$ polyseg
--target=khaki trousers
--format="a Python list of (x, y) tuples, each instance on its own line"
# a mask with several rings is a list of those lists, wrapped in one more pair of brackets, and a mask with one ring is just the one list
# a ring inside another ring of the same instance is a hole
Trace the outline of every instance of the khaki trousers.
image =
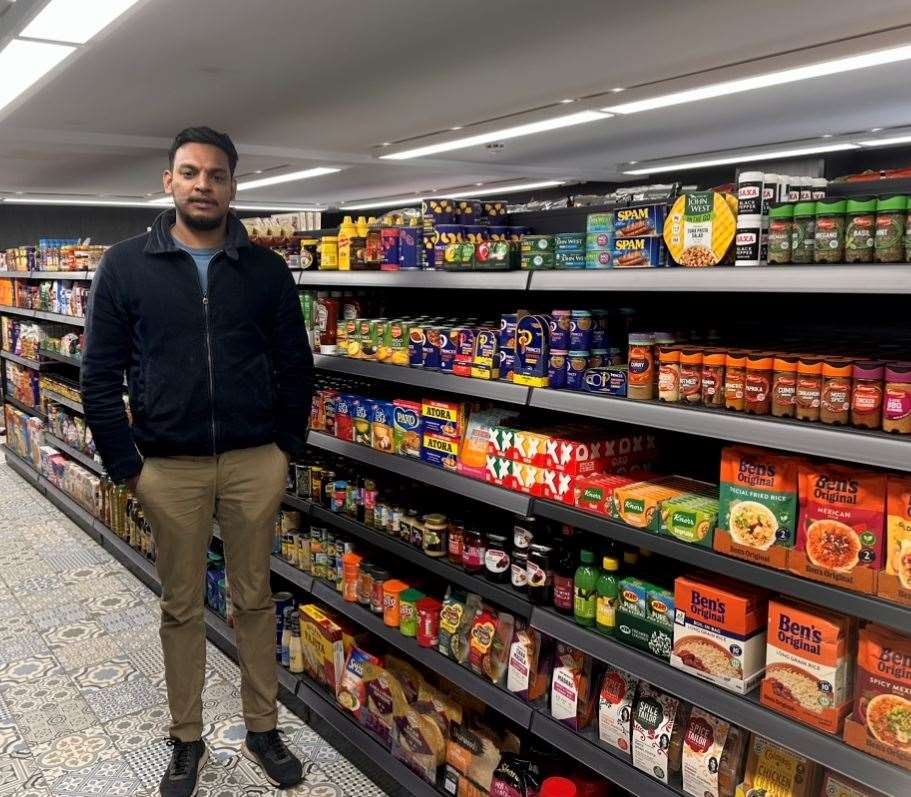
[(160, 633), (162, 644), (169, 705), (172, 718), (171, 735), (183, 741), (196, 741), (202, 734), (202, 690), (204, 685), (206, 638), (203, 614), (207, 557), (215, 516), (221, 529), (232, 601), (235, 609), (235, 632), (239, 655), (243, 713), (247, 730), (259, 732), (276, 728), (277, 671), (275, 657), (275, 619), (270, 582), (270, 560), (275, 515), (285, 488), (288, 458), (275, 444), (233, 451), (214, 457), (150, 457), (145, 460), (136, 490), (158, 547), (157, 571), (162, 584)]

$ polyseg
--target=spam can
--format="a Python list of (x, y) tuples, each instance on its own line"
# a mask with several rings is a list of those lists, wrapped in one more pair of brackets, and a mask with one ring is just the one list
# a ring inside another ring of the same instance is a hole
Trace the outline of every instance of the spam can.
[(637, 236), (615, 239), (611, 253), (613, 268), (648, 267), (660, 267), (666, 264), (666, 251), (663, 239), (659, 237)]
[(658, 236), (662, 235), (667, 212), (667, 206), (663, 204), (653, 204), (638, 207), (620, 208), (614, 211), (613, 229), (615, 238), (625, 237)]

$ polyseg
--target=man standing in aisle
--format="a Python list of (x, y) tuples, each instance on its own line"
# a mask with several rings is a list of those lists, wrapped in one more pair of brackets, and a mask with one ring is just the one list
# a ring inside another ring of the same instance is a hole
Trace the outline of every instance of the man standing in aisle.
[[(110, 247), (95, 275), (87, 313), (81, 387), (86, 418), (110, 478), (127, 484), (140, 500), (158, 547), (157, 568), (162, 585), (161, 634), (170, 711), (172, 757), (161, 782), (161, 797), (189, 797), (196, 793), (198, 775), (208, 757), (201, 735), (206, 642), (203, 609), (207, 556), (215, 516), (221, 529), (234, 608), (246, 737), (242, 753), (261, 767), (271, 784), (285, 788), (302, 780), (302, 764), (285, 746), (276, 729), (275, 615), (271, 599), (270, 564), (274, 517), (285, 487), (289, 458), (302, 452), (310, 409), (313, 364), (296, 287), (282, 258), (252, 243), (228, 205), (235, 197), (237, 152), (229, 136), (205, 127), (183, 129), (174, 140), (162, 185), (176, 206), (157, 217), (150, 232)], [(128, 374), (131, 427), (122, 400), (123, 372)]]

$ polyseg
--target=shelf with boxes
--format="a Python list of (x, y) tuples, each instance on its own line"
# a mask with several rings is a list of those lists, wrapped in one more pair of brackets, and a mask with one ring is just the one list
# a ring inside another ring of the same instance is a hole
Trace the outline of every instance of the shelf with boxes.
[(10, 361), (31, 369), (38, 370), (46, 363), (17, 355), (7, 351), (0, 351), (0, 358)]
[(90, 281), (94, 279), (95, 272), (83, 270), (81, 271), (0, 271), (0, 278), (19, 279), (62, 279), (67, 280)]

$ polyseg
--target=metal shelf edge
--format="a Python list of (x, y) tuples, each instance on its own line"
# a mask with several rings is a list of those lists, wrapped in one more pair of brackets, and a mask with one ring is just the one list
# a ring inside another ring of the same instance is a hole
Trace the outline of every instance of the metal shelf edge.
[(528, 287), (530, 272), (517, 270), (484, 272), (478, 271), (427, 271), (421, 270), (371, 271), (305, 270), (299, 272), (298, 284), (302, 286), (321, 285), (348, 287), (431, 288), (444, 288), (474, 290), (506, 290), (525, 291)]
[(73, 448), (51, 433), (44, 431), (43, 436), (46, 442), (59, 449), (65, 454), (99, 475), (105, 475), (105, 471), (102, 465), (92, 459), (86, 454)]
[(50, 389), (43, 389), (42, 394), (47, 398), (53, 401), (69, 408), (81, 414), (84, 414), (83, 404), (69, 399)]
[(576, 625), (573, 621), (546, 610), (536, 609), (532, 613), (531, 625), (546, 634), (587, 652), (595, 658), (623, 669), (697, 706), (761, 735), (882, 792), (897, 797), (911, 793), (911, 771), (904, 770), (847, 745), (836, 735), (825, 734), (763, 706), (749, 696), (740, 695), (672, 667), (667, 663), (617, 641)]
[(687, 407), (599, 395), (569, 390), (532, 389), (529, 401), (530, 406), (588, 417), (630, 423), (646, 427), (721, 439), (907, 471), (911, 468), (911, 441), (887, 435), (861, 432), (824, 425), (753, 416), (740, 413)]
[(312, 431), (307, 435), (309, 444), (364, 463), (420, 481), (511, 512), (528, 514), (532, 498), (521, 493), (511, 491), (431, 466), (418, 460), (379, 452), (361, 445), (341, 440), (325, 433)]

